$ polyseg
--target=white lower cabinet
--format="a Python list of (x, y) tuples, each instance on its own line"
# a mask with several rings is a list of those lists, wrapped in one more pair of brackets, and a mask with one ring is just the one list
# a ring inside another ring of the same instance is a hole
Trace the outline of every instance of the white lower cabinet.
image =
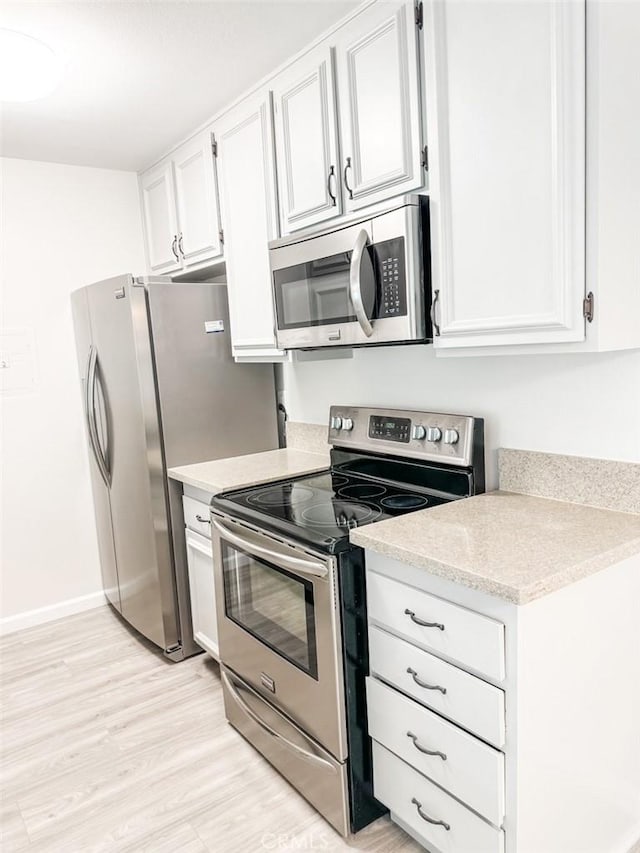
[[(640, 707), (640, 671), (637, 665), (640, 631), (636, 605), (640, 597), (640, 553), (520, 606), (371, 551), (366, 552), (370, 676), (367, 680), (367, 720), (373, 744), (374, 795), (389, 809), (393, 820), (433, 853), (626, 853), (640, 836), (640, 750), (636, 708)], [(405, 616), (408, 608), (423, 622), (442, 624), (444, 628), (420, 626)], [(479, 676), (478, 664), (495, 674)], [(504, 637), (504, 650), (496, 644), (497, 636)]]
[(209, 515), (208, 505), (184, 496), (183, 501), (187, 527), (185, 532), (193, 630), (196, 642), (215, 659), (219, 660), (218, 632), (217, 625), (212, 544), (210, 537), (194, 531), (189, 526), (193, 519), (200, 528), (206, 528)]

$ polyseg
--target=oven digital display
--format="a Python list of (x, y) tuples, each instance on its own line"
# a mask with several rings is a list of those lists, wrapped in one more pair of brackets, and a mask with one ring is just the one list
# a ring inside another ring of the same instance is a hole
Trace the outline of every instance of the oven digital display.
[(369, 437), (375, 439), (381, 439), (409, 443), (410, 439), (411, 420), (407, 418), (394, 418), (372, 415), (369, 421)]

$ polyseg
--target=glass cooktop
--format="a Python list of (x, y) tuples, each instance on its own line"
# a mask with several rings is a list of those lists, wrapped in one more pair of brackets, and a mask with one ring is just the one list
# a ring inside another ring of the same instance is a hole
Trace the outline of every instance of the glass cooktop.
[(354, 528), (405, 513), (445, 503), (446, 499), (418, 489), (412, 490), (405, 486), (364, 479), (332, 471), (324, 473), (221, 494), (213, 498), (212, 506), (236, 517), (250, 521), (268, 531), (281, 533), (325, 551), (332, 553), (349, 548), (349, 531)]

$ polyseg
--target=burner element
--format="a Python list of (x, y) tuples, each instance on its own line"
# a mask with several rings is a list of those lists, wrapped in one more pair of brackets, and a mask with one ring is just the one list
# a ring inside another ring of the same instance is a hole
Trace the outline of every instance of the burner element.
[(343, 487), (339, 491), (339, 495), (350, 500), (354, 499), (361, 500), (368, 500), (385, 494), (386, 490), (384, 486), (369, 484), (358, 484)]
[(331, 484), (334, 490), (336, 491), (349, 482), (348, 477), (332, 473), (331, 478)]
[(422, 507), (428, 504), (427, 498), (419, 495), (405, 494), (396, 494), (383, 498), (380, 503), (384, 507), (392, 509), (414, 509)]
[(348, 529), (355, 527), (365, 522), (369, 523), (381, 514), (380, 510), (365, 504), (356, 503), (345, 501), (335, 501), (331, 503), (317, 504), (309, 507), (303, 511), (302, 516), (305, 521), (311, 525), (322, 527), (338, 527)]
[(275, 507), (276, 506), (293, 506), (309, 501), (315, 494), (314, 490), (300, 485), (296, 483), (285, 483), (276, 487), (271, 487), (260, 491), (256, 494), (249, 497), (247, 502), (259, 505)]

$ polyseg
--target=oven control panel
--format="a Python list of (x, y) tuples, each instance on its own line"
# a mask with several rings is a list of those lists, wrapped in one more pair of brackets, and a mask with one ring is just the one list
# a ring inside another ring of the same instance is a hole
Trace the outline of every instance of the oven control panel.
[(328, 441), (331, 445), (348, 449), (377, 452), (469, 467), (474, 464), (474, 451), (483, 453), (483, 420), (468, 416), (419, 411), (410, 411), (362, 407), (332, 406), (330, 412)]

